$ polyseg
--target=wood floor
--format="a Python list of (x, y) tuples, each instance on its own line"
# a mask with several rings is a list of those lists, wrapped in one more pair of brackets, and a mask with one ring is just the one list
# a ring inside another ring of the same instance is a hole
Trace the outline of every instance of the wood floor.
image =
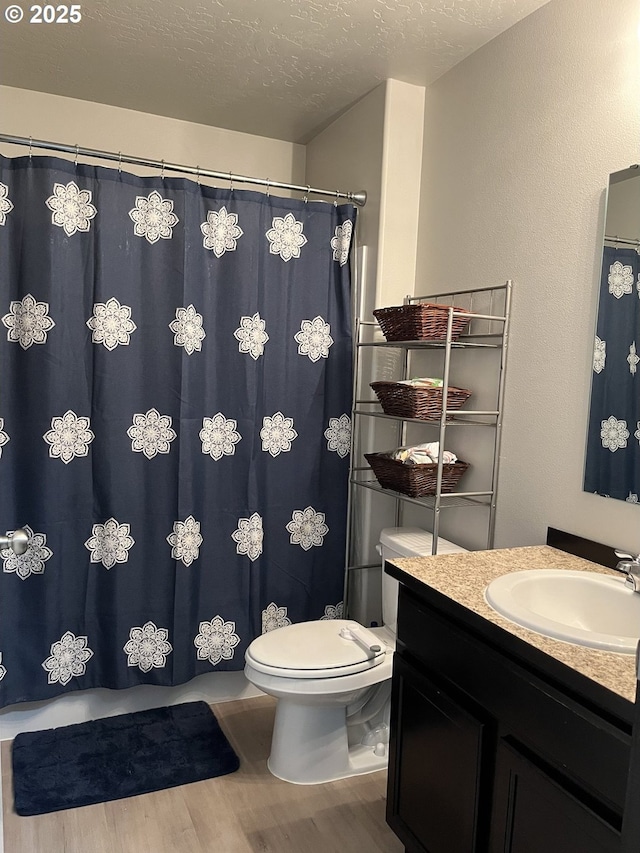
[(2, 744), (2, 779), (5, 853), (213, 853), (364, 853), (401, 853), (404, 849), (384, 821), (386, 773), (379, 772), (323, 785), (301, 786), (284, 783), (272, 776), (266, 768), (275, 704), (269, 696), (217, 704), (214, 708), (217, 718), (241, 760), (240, 770), (229, 775), (123, 800), (33, 817), (20, 817), (14, 814), (9, 741)]

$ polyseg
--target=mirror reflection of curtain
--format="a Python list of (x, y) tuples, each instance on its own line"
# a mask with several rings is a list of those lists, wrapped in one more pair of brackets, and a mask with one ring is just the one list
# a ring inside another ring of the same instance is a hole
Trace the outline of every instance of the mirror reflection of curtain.
[(608, 497), (639, 503), (640, 483), (640, 353), (640, 254), (635, 249), (604, 246), (597, 325), (594, 349), (590, 415), (588, 434), (584, 490)]

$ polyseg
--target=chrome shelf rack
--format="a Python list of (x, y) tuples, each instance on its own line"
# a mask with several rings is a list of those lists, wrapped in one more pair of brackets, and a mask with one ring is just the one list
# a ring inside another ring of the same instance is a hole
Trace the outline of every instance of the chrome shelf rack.
[[(423, 296), (406, 296), (403, 304), (434, 303), (448, 307), (447, 333), (442, 341), (389, 341), (373, 338), (378, 330), (378, 322), (357, 318), (354, 329), (354, 344), (351, 459), (346, 552), (345, 609), (351, 571), (374, 567), (378, 564), (356, 564), (353, 559), (355, 510), (362, 489), (384, 494), (395, 502), (396, 526), (401, 524), (403, 504), (407, 503), (423, 507), (431, 516), (429, 526), (433, 535), (432, 553), (436, 555), (441, 512), (451, 508), (485, 508), (488, 512), (486, 547), (492, 549), (494, 541), (504, 390), (513, 281), (509, 280), (502, 285)], [(416, 498), (380, 486), (369, 466), (364, 463), (361, 430), (358, 422), (363, 418), (384, 419), (397, 422), (396, 440), (399, 447), (406, 443), (407, 427), (412, 424), (424, 426), (427, 431), (436, 431), (440, 447), (444, 448), (447, 431), (470, 427), (494, 429), (493, 456), (490, 463), (491, 473), (485, 490), (442, 493), (442, 456), (438, 465), (435, 495)], [(429, 420), (384, 414), (378, 400), (364, 397), (363, 390), (374, 377), (363, 378), (362, 351), (366, 348), (396, 350), (400, 352), (400, 379), (409, 379), (412, 351), (438, 350), (442, 353), (443, 409), (440, 418)], [(446, 409), (452, 360), (462, 357), (463, 351), (496, 350), (496, 409)], [(464, 333), (455, 341), (452, 337), (453, 319), (468, 315), (470, 322)], [(465, 314), (455, 308), (465, 308)]]

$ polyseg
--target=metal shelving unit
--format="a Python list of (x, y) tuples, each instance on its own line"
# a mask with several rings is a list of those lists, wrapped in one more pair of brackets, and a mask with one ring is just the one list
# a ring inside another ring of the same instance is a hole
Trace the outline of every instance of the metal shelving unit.
[[(350, 571), (373, 567), (377, 564), (356, 565), (353, 560), (353, 538), (354, 512), (361, 489), (382, 493), (395, 501), (396, 526), (401, 524), (403, 504), (408, 503), (423, 507), (431, 516), (429, 527), (433, 534), (433, 554), (437, 553), (437, 546), (441, 512), (453, 507), (484, 508), (488, 511), (487, 534), (487, 549), (493, 548), (506, 361), (508, 342), (512, 284), (510, 280), (502, 285), (463, 291), (454, 291), (434, 296), (405, 297), (404, 304), (427, 302), (448, 306), (447, 336), (441, 341), (389, 341), (375, 339), (378, 322), (356, 319), (354, 334), (354, 386), (352, 410), (352, 444), (348, 515), (345, 596), (347, 592)], [(438, 465), (436, 488), (434, 496), (414, 498), (380, 486), (369, 466), (363, 463), (363, 443), (359, 422), (362, 418), (395, 421), (397, 446), (405, 445), (408, 425), (422, 425), (427, 433), (436, 431), (442, 450), (448, 430), (475, 428), (494, 429), (494, 436), (490, 480), (485, 490), (442, 493), (442, 457)], [(433, 420), (400, 417), (383, 413), (378, 400), (363, 396), (363, 389), (372, 378), (363, 379), (362, 352), (364, 348), (396, 350), (400, 353), (400, 379), (409, 379), (413, 354), (422, 351), (440, 351), (442, 356), (443, 408), (440, 418)], [(479, 350), (496, 352), (496, 409), (446, 409), (452, 361)], [(469, 325), (457, 341), (452, 339), (453, 319), (462, 316), (469, 316)], [(456, 311), (453, 306), (465, 309), (469, 314)]]

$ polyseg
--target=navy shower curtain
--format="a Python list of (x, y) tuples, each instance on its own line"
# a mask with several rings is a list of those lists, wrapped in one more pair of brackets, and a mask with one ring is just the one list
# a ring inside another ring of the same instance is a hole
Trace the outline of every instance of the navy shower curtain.
[(590, 417), (588, 435), (584, 490), (638, 504), (640, 489), (640, 379), (638, 373), (640, 338), (640, 256), (636, 250), (605, 246), (604, 251), (593, 364)]
[(35, 156), (0, 160), (0, 524), (2, 531), (24, 527), (31, 540), (24, 556), (0, 550), (0, 707), (91, 687), (125, 688), (142, 683), (173, 685), (210, 671), (242, 669), (246, 647), (256, 635), (291, 622), (340, 616), (343, 586), (351, 394), (350, 246), (355, 220), (354, 206), (280, 198), (248, 191), (214, 189), (180, 178), (142, 178), (120, 171)]

